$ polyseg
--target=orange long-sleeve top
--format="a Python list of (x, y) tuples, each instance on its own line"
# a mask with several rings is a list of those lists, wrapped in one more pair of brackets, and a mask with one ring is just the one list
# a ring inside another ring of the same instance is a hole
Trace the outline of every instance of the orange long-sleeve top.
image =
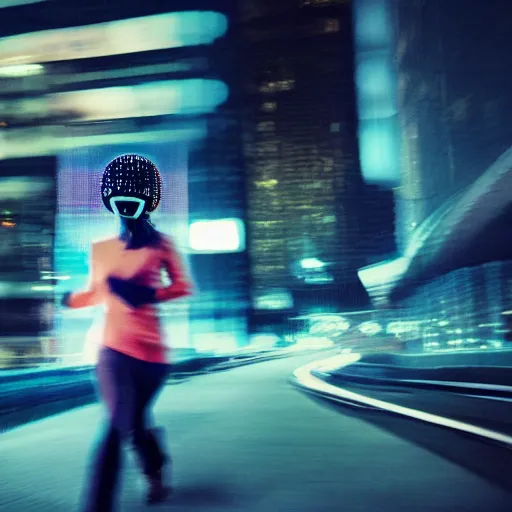
[[(132, 279), (139, 284), (155, 288), (157, 303), (190, 295), (192, 286), (190, 279), (180, 256), (169, 237), (163, 237), (162, 243), (156, 247), (146, 247), (138, 249), (125, 249), (126, 243), (118, 239), (111, 239), (93, 244), (90, 259), (89, 286), (87, 290), (71, 294), (67, 304), (71, 308), (80, 308), (101, 305), (105, 306), (105, 319), (101, 344), (132, 357), (149, 362), (168, 363), (168, 348), (164, 342), (156, 304), (149, 304), (136, 308), (131, 307), (109, 289), (107, 278), (113, 276), (125, 279)], [(166, 271), (171, 281), (170, 286), (164, 286), (162, 270)]]

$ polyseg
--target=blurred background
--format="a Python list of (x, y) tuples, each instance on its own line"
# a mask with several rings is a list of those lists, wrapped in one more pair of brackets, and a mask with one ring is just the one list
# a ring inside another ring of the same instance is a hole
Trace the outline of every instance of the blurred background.
[[(175, 465), (173, 511), (349, 512), (509, 512), (512, 483), (512, 117), (512, 2), (501, 0), (0, 0), (0, 456), (0, 509), (15, 512), (75, 511), (101, 411), (91, 376), (102, 331), (102, 308), (67, 310), (60, 306), (63, 293), (87, 287), (90, 243), (118, 234), (117, 220), (101, 205), (99, 181), (107, 162), (124, 153), (137, 153), (154, 161), (164, 177), (163, 201), (152, 219), (158, 229), (172, 236), (190, 269), (198, 291), (193, 297), (159, 305), (174, 367), (155, 408), (158, 421), (165, 429)], [(146, 511), (140, 502), (141, 474), (128, 460), (121, 510)]]
[(89, 244), (117, 233), (116, 220), (101, 205), (98, 182), (106, 163), (123, 152), (139, 153), (153, 160), (164, 175), (165, 197), (154, 219), (158, 228), (172, 235), (186, 258), (200, 292), (189, 300), (161, 306), (169, 340), (178, 358), (279, 349), (337, 347), (345, 351), (461, 354), (492, 352), (501, 365), (512, 364), (509, 354), (512, 319), (512, 242), (508, 233), (512, 218), (512, 151), (510, 45), (511, 20), (508, 2), (448, 0), (177, 0), (115, 1), (7, 0), (0, 3), (0, 366), (4, 369), (87, 364), (95, 358), (88, 348), (100, 336), (101, 316), (96, 310), (68, 311), (59, 307), (61, 293), (87, 286)]

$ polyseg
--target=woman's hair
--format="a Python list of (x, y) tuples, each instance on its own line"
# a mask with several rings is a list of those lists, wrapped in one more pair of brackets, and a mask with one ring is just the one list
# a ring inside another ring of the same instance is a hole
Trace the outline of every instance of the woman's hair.
[(138, 249), (144, 247), (158, 247), (162, 242), (162, 236), (156, 229), (152, 223), (149, 214), (147, 213), (138, 219), (128, 219), (122, 218), (121, 222), (122, 224), (121, 239), (127, 242), (126, 249)]

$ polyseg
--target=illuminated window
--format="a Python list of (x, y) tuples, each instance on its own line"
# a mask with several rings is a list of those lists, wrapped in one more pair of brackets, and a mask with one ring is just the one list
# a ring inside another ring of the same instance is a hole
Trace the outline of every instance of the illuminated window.
[(332, 33), (339, 32), (340, 28), (340, 24), (338, 20), (336, 19), (327, 19), (325, 23), (324, 28), (324, 32), (327, 33)]
[(256, 151), (258, 155), (266, 155), (274, 153), (278, 153), (279, 149), (279, 144), (276, 142), (267, 142), (267, 141), (261, 143), (257, 145)]
[(263, 121), (257, 124), (257, 131), (260, 132), (274, 132), (275, 130), (275, 123), (272, 121)]
[(278, 184), (278, 180), (274, 179), (269, 179), (271, 180), (260, 181), (256, 181), (255, 184), (257, 188), (269, 189), (273, 188)]
[(299, 185), (300, 188), (304, 190), (314, 190), (323, 189), (324, 187), (324, 183), (320, 181), (314, 181), (310, 183), (303, 183)]
[(271, 112), (275, 111), (277, 107), (277, 103), (275, 102), (264, 102), (261, 107), (262, 110), (266, 112)]
[(255, 265), (254, 268), (254, 272), (257, 273), (263, 273), (279, 271), (284, 271), (286, 267), (283, 265)]
[(332, 158), (324, 158), (323, 161), (323, 168), (324, 172), (331, 172), (334, 168), (334, 159)]
[(271, 81), (263, 83), (260, 87), (260, 92), (269, 93), (288, 91), (293, 89), (295, 85), (295, 80), (282, 80), (278, 81)]
[(255, 221), (252, 223), (254, 228), (254, 226), (261, 227), (271, 227), (280, 226), (282, 223), (282, 221)]

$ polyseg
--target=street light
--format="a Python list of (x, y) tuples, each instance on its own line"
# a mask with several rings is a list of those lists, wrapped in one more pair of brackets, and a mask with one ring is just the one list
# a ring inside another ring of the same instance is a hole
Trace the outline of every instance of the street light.
[(320, 260), (316, 258), (306, 258), (301, 261), (301, 267), (304, 269), (319, 269), (324, 268), (326, 264)]
[(18, 64), (16, 65), (0, 66), (0, 76), (6, 78), (21, 78), (23, 77), (41, 74), (44, 72), (44, 67), (39, 64)]

